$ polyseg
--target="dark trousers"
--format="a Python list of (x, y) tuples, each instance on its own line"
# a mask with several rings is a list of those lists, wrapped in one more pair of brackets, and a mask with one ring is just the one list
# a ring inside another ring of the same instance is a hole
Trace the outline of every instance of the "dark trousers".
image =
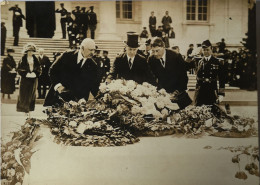
[(94, 39), (95, 37), (95, 35), (96, 25), (89, 25), (89, 26), (91, 33), (91, 39)]
[(65, 21), (61, 21), (61, 27), (62, 31), (63, 39), (66, 39), (66, 22)]
[(44, 99), (46, 95), (47, 86), (43, 84), (39, 83), (38, 84), (38, 97)]
[(156, 37), (156, 31), (155, 27), (152, 27), (151, 25), (149, 26), (150, 32), (152, 37)]
[(1, 39), (1, 56), (5, 55), (4, 54), (5, 48), (5, 40), (2, 41)]
[(19, 40), (19, 36), (20, 26), (15, 26), (13, 27), (14, 33), (14, 41), (13, 45), (16, 46), (18, 46)]

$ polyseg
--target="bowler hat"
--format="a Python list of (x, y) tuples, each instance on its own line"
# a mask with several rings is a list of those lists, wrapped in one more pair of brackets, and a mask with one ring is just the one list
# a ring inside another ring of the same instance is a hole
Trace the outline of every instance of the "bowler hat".
[(202, 42), (202, 48), (206, 48), (212, 46), (210, 41), (208, 40), (206, 40)]
[(14, 52), (16, 51), (12, 48), (7, 48), (7, 52)]
[(138, 48), (140, 46), (138, 42), (138, 37), (140, 36), (136, 33), (128, 33), (127, 36), (127, 41), (125, 42), (129, 47), (134, 48)]

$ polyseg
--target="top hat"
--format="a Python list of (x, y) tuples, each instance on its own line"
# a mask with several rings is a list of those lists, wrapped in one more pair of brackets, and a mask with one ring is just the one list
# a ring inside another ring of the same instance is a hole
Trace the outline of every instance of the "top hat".
[(209, 40), (206, 40), (202, 42), (202, 48), (206, 48), (212, 46)]
[(12, 48), (7, 48), (7, 52), (14, 52), (16, 51)]
[(138, 37), (140, 36), (136, 33), (127, 33), (127, 41), (125, 42), (129, 47), (134, 48), (138, 48), (140, 46), (138, 42)]

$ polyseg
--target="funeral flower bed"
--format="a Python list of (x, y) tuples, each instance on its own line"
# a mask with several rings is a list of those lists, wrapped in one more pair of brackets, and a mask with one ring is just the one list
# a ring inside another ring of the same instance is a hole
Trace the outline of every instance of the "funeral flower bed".
[(23, 181), (23, 177), (25, 173), (29, 173), (30, 165), (30, 158), (32, 154), (33, 144), (39, 139), (38, 132), (40, 125), (47, 125), (54, 136), (54, 141), (59, 144), (74, 146), (96, 146), (100, 147), (107, 146), (120, 146), (128, 144), (132, 144), (139, 141), (139, 136), (158, 136), (174, 134), (180, 134), (195, 138), (205, 135), (210, 135), (222, 137), (247, 137), (257, 135), (257, 130), (254, 126), (254, 120), (250, 118), (244, 118), (237, 116), (228, 116), (219, 107), (201, 106), (202, 107), (189, 106), (180, 111), (178, 105), (171, 102), (176, 98), (174, 94), (168, 94), (164, 89), (158, 90), (153, 86), (147, 83), (137, 84), (133, 81), (115, 80), (108, 84), (101, 84), (100, 89), (100, 93), (95, 100), (86, 102), (83, 98), (77, 102), (74, 101), (66, 102), (62, 105), (49, 107), (45, 111), (48, 117), (46, 120), (28, 119), (22, 127), (20, 131), (14, 133), (12, 140), (8, 143), (2, 145), (2, 154), (1, 177), (9, 182), (17, 185)]

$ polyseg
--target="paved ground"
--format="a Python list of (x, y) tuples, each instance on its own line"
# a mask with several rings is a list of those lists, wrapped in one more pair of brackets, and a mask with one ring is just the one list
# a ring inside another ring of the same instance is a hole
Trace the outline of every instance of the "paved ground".
[[(119, 147), (73, 147), (58, 145), (52, 142), (52, 136), (48, 129), (43, 128), (41, 133), (45, 136), (39, 142), (36, 149), (37, 151), (32, 157), (31, 161), (32, 165), (30, 176), (26, 176), (24, 184), (37, 185), (84, 185), (88, 184), (93, 185), (123, 185), (187, 185), (251, 185), (255, 185), (259, 184), (259, 178), (249, 175), (247, 180), (238, 180), (234, 176), (238, 169), (238, 165), (230, 161), (234, 154), (226, 150), (217, 150), (221, 147), (234, 146), (247, 146), (249, 145), (258, 146), (258, 138), (256, 137), (235, 139), (221, 138), (207, 136), (197, 139), (190, 139), (183, 137), (166, 136), (164, 137), (144, 137), (136, 144)], [(23, 124), (26, 118), (23, 113), (17, 113), (15, 110), (15, 104), (2, 104), (2, 134), (4, 139), (10, 138), (10, 132), (19, 129), (19, 126)], [(234, 114), (249, 116), (257, 119), (257, 106), (231, 107)], [(32, 116), (38, 118), (43, 118), (46, 116), (42, 113), (43, 107), (38, 104)], [(248, 158), (241, 158), (241, 167), (248, 162)], [(212, 146), (212, 149), (203, 149), (207, 145)]]

